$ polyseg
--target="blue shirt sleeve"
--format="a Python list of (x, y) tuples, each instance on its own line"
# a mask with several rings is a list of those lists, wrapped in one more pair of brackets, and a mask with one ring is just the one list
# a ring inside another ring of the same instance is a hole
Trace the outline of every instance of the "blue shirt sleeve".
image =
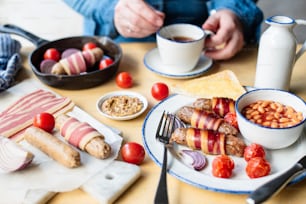
[[(108, 36), (114, 39), (120, 37), (114, 25), (114, 9), (118, 1), (119, 0), (63, 0), (66, 4), (79, 13), (84, 17), (84, 35), (97, 35)], [(254, 42), (258, 41), (260, 33), (260, 26), (263, 19), (263, 14), (261, 10), (256, 6), (255, 0), (210, 0), (210, 7), (215, 10), (224, 9), (230, 9), (238, 16), (242, 23), (244, 31), (244, 35), (246, 43)], [(164, 5), (170, 4), (172, 1), (167, 2), (166, 0), (148, 0), (147, 2), (151, 4)], [(172, 11), (170, 12), (179, 12), (179, 7), (171, 7)], [(200, 1), (198, 0), (192, 0), (188, 2), (190, 6), (198, 4), (194, 4), (193, 5), (193, 1), (196, 3)], [(161, 10), (166, 9), (164, 12), (168, 12), (166, 7)], [(185, 1), (182, 0), (181, 3)], [(204, 24), (204, 18), (203, 21)]]
[(117, 5), (118, 0), (63, 0), (64, 2), (77, 12), (81, 14), (84, 18), (84, 35), (97, 35), (108, 36), (112, 38), (119, 36), (114, 25), (114, 10), (116, 3)]
[(257, 42), (259, 40), (261, 24), (263, 20), (263, 14), (261, 10), (257, 7), (255, 1), (253, 0), (211, 0), (211, 9), (219, 10), (222, 9), (229, 9), (235, 13), (238, 16), (242, 23), (244, 32), (244, 37), (246, 42), (249, 43)]

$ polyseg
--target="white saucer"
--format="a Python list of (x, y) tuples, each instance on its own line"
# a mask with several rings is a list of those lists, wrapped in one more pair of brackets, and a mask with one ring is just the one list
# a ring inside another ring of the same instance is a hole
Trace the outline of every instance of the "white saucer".
[(212, 59), (208, 58), (203, 55), (201, 56), (199, 61), (196, 67), (191, 71), (186, 73), (176, 74), (168, 73), (164, 71), (165, 69), (163, 68), (167, 65), (164, 65), (161, 61), (160, 56), (157, 48), (155, 48), (146, 53), (144, 57), (144, 63), (147, 68), (157, 74), (170, 78), (182, 79), (191, 78), (199, 76), (203, 74), (211, 67), (213, 63)]

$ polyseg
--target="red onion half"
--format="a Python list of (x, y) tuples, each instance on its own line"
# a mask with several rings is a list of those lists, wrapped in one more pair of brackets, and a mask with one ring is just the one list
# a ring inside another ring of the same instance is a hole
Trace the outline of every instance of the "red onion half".
[(181, 152), (180, 154), (186, 163), (190, 164), (195, 170), (199, 171), (203, 170), (206, 165), (207, 161), (205, 155), (197, 151), (189, 150), (181, 150)]
[(34, 155), (23, 148), (17, 144), (13, 141), (5, 137), (1, 136), (0, 137), (0, 167), (3, 171), (8, 172), (10, 172), (23, 169), (31, 163), (34, 157)]
[(186, 126), (186, 124), (182, 121), (174, 114), (168, 114), (172, 116), (170, 117), (174, 117), (174, 129), (179, 128), (185, 128)]

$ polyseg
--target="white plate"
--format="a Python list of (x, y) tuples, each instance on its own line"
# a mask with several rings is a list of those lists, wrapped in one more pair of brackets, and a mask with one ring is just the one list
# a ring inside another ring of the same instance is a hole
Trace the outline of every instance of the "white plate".
[(213, 63), (212, 59), (208, 58), (203, 55), (201, 55), (200, 59), (197, 65), (192, 71), (185, 73), (177, 74), (173, 74), (165, 72), (165, 65), (161, 61), (158, 49), (156, 48), (155, 48), (146, 53), (146, 54), (144, 58), (144, 63), (147, 68), (153, 72), (159, 75), (170, 78), (183, 79), (189, 78), (193, 78), (199, 76), (203, 74), (211, 67)]
[[(108, 118), (115, 120), (128, 120), (133, 119), (139, 116), (147, 109), (148, 105), (147, 99), (145, 97), (138, 93), (129, 91), (114, 91), (116, 92), (111, 92), (104, 95), (97, 101), (96, 106), (96, 107), (100, 114)], [(115, 96), (122, 96), (124, 95), (132, 97), (137, 97), (143, 104), (143, 105), (142, 109), (138, 112), (132, 115), (124, 116), (122, 117), (112, 116), (105, 113), (101, 110), (101, 106), (104, 101), (109, 98)]]
[[(189, 148), (179, 145), (175, 145), (168, 155), (169, 155), (169, 173), (184, 182), (200, 188), (205, 189), (222, 192), (238, 194), (248, 194), (264, 183), (283, 173), (291, 167), (303, 156), (306, 154), (306, 141), (305, 130), (304, 132), (298, 141), (290, 147), (280, 150), (266, 151), (267, 159), (271, 165), (271, 171), (270, 175), (263, 177), (254, 179), (250, 179), (245, 172), (246, 163), (243, 158), (233, 157), (235, 164), (234, 172), (231, 178), (227, 179), (215, 178), (211, 173), (211, 165), (212, 159), (216, 156), (207, 155), (208, 165), (201, 171), (196, 171), (186, 164), (178, 157), (176, 156), (179, 150)], [(161, 166), (163, 157), (163, 145), (155, 139), (155, 133), (157, 129), (158, 122), (164, 110), (174, 113), (181, 107), (185, 105), (190, 105), (196, 99), (191, 97), (179, 95), (172, 95), (152, 108), (146, 117), (142, 129), (143, 142), (147, 152), (154, 162)], [(305, 178), (306, 176), (306, 172), (305, 172), (294, 179), (290, 184), (295, 183)]]

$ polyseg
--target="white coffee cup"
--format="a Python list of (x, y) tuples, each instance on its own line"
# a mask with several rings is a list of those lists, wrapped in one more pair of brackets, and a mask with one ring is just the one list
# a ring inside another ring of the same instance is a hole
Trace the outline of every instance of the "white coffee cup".
[(204, 46), (204, 41), (206, 37), (210, 31), (206, 32), (201, 28), (195, 25), (189, 24), (179, 23), (181, 24), (173, 24), (163, 27), (156, 33), (157, 45), (160, 56), (162, 63), (167, 66), (163, 66), (164, 71), (168, 73), (176, 74), (185, 73), (190, 71), (195, 68), (199, 60), (203, 50)]

